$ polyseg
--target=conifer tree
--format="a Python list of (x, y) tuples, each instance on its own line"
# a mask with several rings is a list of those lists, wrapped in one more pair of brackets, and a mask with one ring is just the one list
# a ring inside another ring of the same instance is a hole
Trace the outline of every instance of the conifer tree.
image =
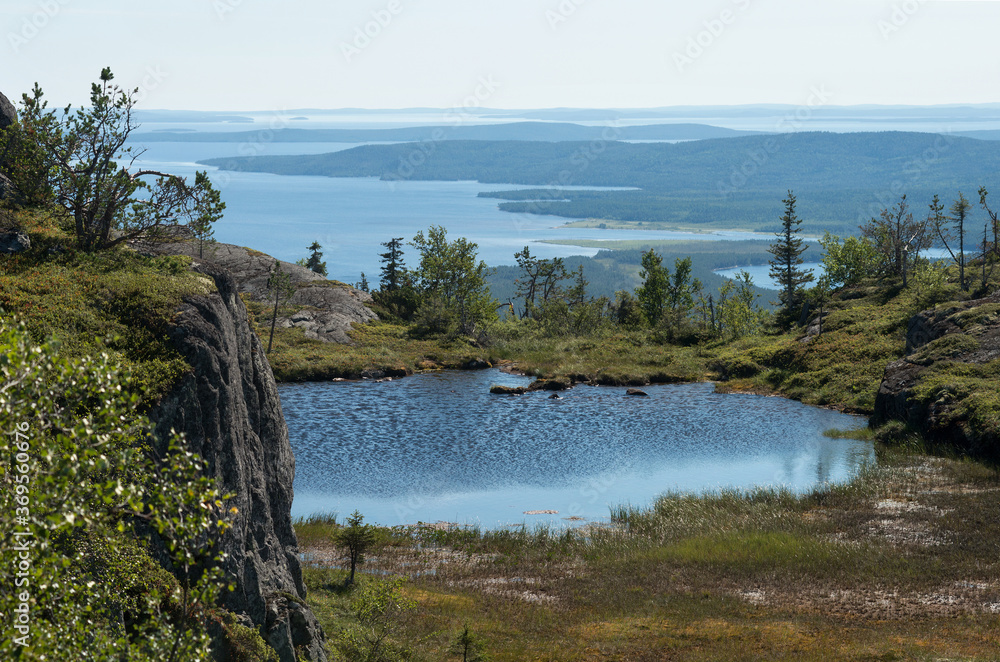
[(799, 235), (801, 222), (795, 211), (796, 198), (790, 189), (787, 198), (783, 200), (785, 212), (781, 219), (782, 223), (782, 230), (776, 234), (776, 240), (767, 250), (775, 257), (769, 262), (770, 268), (769, 275), (778, 282), (780, 287), (779, 298), (786, 319), (793, 319), (796, 311), (804, 300), (804, 285), (814, 280), (811, 272), (803, 270), (800, 266), (803, 262), (802, 255), (807, 248)]
[(321, 251), (322, 246), (316, 241), (315, 241), (306, 249), (312, 252), (309, 257), (305, 262), (305, 266), (314, 272), (324, 277), (327, 276), (326, 262), (322, 260), (323, 253)]
[(380, 255), (382, 264), (381, 271), (380, 288), (382, 292), (393, 292), (398, 290), (403, 286), (406, 270), (403, 258), (402, 242), (404, 238), (399, 237), (380, 244), (388, 250)]

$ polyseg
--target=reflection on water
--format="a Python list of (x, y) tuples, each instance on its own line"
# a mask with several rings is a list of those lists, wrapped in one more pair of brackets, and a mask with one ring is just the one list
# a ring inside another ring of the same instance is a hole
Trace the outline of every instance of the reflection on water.
[[(294, 516), (326, 511), (347, 514), (357, 508), (371, 521), (389, 525), (442, 520), (496, 526), (506, 523), (562, 522), (572, 516), (591, 521), (608, 517), (609, 506), (626, 503), (645, 505), (667, 490), (702, 491), (732, 486), (783, 485), (801, 492), (821, 483), (843, 481), (874, 457), (871, 443), (824, 438), (823, 429), (862, 427), (865, 420), (779, 398), (715, 394), (711, 384), (647, 386), (648, 398), (626, 397), (624, 388), (578, 386), (557, 400), (542, 391), (518, 397), (489, 395), (490, 384), (526, 385), (530, 379), (491, 371), (423, 374), (391, 382), (344, 382), (282, 385), (280, 392), (296, 459)], [(557, 510), (557, 515), (523, 515), (533, 510)]]

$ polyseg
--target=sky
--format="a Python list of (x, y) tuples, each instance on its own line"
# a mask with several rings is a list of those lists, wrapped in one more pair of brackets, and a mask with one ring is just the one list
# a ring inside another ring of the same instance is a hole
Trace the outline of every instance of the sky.
[(805, 104), (820, 91), (830, 105), (1000, 103), (1000, 50), (995, 43), (1000, 21), (1000, 0), (550, 0), (169, 0), (4, 0), (0, 5), (0, 90), (15, 101), (37, 81), (54, 105), (86, 102), (90, 84), (109, 65), (122, 86), (140, 88), (141, 108), (251, 111), (308, 108), (379, 108), (484, 106), (494, 108), (644, 108), (682, 105)]

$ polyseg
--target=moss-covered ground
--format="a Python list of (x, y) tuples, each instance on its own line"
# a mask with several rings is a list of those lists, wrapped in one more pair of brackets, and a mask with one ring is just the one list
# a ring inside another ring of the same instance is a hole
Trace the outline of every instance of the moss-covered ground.
[[(769, 491), (702, 496), (666, 495), (647, 510), (619, 509), (610, 527), (561, 531), (516, 529), (492, 531), (431, 526), (380, 530), (380, 541), (370, 553), (360, 582), (373, 582), (388, 574), (408, 576), (404, 593), (417, 602), (417, 609), (400, 615), (395, 639), (418, 660), (461, 659), (448, 656), (448, 647), (465, 625), (484, 639), (493, 660), (992, 660), (1000, 658), (1000, 483), (998, 472), (973, 463), (884, 451), (880, 463), (850, 484), (801, 496)], [(356, 623), (350, 600), (356, 589), (344, 589), (344, 553), (329, 541), (338, 524), (331, 518), (313, 518), (296, 526), (307, 561), (304, 575), (311, 591), (309, 600), (331, 635)]]
[(13, 221), (33, 241), (30, 250), (0, 259), (0, 313), (14, 316), (25, 323), (35, 341), (56, 340), (65, 356), (93, 355), (105, 352), (132, 374), (132, 388), (140, 392), (147, 403), (154, 403), (190, 368), (173, 347), (168, 336), (171, 319), (185, 296), (215, 291), (211, 280), (190, 270), (190, 258), (178, 256), (146, 258), (125, 247), (92, 254), (76, 250), (72, 238), (60, 228), (60, 219), (55, 211), (19, 211)]

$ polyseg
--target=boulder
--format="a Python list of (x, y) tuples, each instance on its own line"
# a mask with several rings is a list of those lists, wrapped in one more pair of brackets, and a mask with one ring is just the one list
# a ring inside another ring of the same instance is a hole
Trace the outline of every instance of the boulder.
[(6, 96), (0, 91), (0, 130), (1, 130), (17, 122), (17, 115), (14, 106)]
[(511, 395), (522, 395), (528, 392), (528, 387), (514, 387), (502, 385), (493, 385), (490, 390), (490, 394)]
[(629, 388), (626, 392), (626, 396), (632, 396), (647, 397), (649, 394), (639, 389), (633, 388)]
[(570, 389), (573, 385), (569, 379), (565, 378), (556, 378), (552, 379), (539, 379), (533, 382), (528, 388), (529, 391), (561, 391)]
[(9, 254), (21, 252), (30, 248), (30, 239), (25, 235), (15, 231), (0, 233), (0, 253), (5, 254)]
[(8, 197), (13, 190), (13, 185), (9, 178), (2, 173), (0, 173), (0, 201)]

